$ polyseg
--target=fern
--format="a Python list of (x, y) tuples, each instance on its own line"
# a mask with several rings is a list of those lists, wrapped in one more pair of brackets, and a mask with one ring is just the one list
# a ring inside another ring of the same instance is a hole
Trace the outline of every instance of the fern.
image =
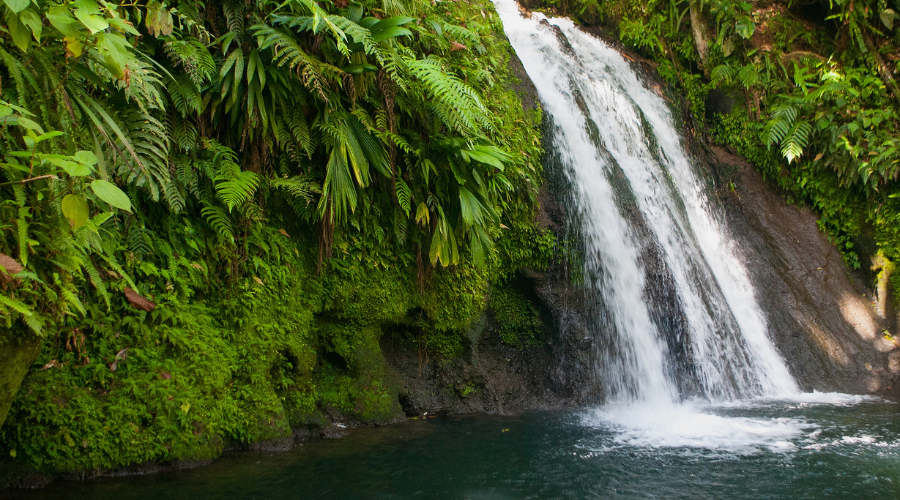
[(760, 84), (760, 76), (758, 70), (754, 64), (748, 64), (741, 68), (741, 69), (738, 73), (738, 80), (745, 89), (749, 89), (755, 85)]
[(770, 119), (764, 128), (763, 135), (767, 145), (781, 143), (789, 133), (797, 117), (798, 111), (793, 105), (787, 105), (778, 108), (773, 112)]
[(781, 153), (787, 159), (789, 163), (798, 158), (802, 155), (803, 149), (807, 147), (809, 143), (809, 135), (812, 130), (811, 124), (806, 121), (802, 120), (796, 122), (782, 140), (781, 145)]
[(228, 213), (223, 208), (210, 203), (205, 205), (201, 210), (201, 214), (215, 231), (222, 237), (234, 244), (234, 232), (232, 223)]
[(434, 100), (431, 105), (444, 123), (454, 129), (465, 134), (470, 134), (476, 132), (481, 128), (492, 130), (492, 125), (486, 109), (475, 91), (470, 87), (466, 85), (456, 76), (443, 71), (440, 60), (433, 55), (425, 59), (419, 60), (409, 58), (405, 60), (411, 74), (417, 78), (424, 86), (427, 92)]
[(164, 46), (167, 56), (174, 62), (176, 66), (181, 66), (186, 70), (187, 74), (195, 85), (201, 85), (211, 79), (216, 74), (216, 65), (214, 60), (208, 49), (198, 40), (194, 38), (190, 38), (186, 40), (170, 40), (166, 42)]
[(395, 190), (398, 202), (404, 214), (409, 215), (411, 208), (411, 202), (412, 194), (410, 189), (404, 180), (398, 176), (395, 180)]
[(253, 27), (253, 31), (259, 40), (259, 50), (263, 51), (270, 48), (274, 49), (273, 63), (278, 67), (285, 66), (292, 70), (296, 70), (306, 88), (316, 93), (323, 99), (327, 101), (327, 96), (329, 85), (327, 76), (333, 77), (341, 72), (338, 68), (310, 57), (291, 34), (266, 25), (258, 25)]
[(727, 64), (723, 64), (715, 67), (710, 74), (710, 78), (711, 84), (717, 87), (721, 85), (730, 83), (735, 74), (734, 68)]
[(214, 180), (216, 184), (216, 191), (218, 196), (225, 204), (230, 212), (234, 207), (245, 203), (251, 199), (256, 190), (259, 183), (259, 176), (255, 173), (247, 171), (241, 171), (238, 165), (230, 162), (226, 162), (220, 166), (219, 173)]
[(321, 188), (315, 180), (309, 176), (302, 174), (288, 178), (274, 179), (269, 184), (276, 189), (282, 189), (286, 191), (295, 199), (303, 200), (307, 204), (313, 201), (314, 194), (321, 193)]
[(181, 116), (186, 116), (195, 115), (200, 112), (202, 104), (202, 100), (199, 86), (187, 75), (180, 75), (174, 78), (167, 78), (166, 86), (171, 100), (175, 108)]

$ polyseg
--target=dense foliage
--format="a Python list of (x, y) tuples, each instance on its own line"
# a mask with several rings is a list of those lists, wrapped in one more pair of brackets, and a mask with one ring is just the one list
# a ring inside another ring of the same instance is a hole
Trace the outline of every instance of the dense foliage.
[(479, 2), (258, 0), (138, 2), (2, 0), (0, 38), (0, 238), (2, 347), (39, 335), (44, 345), (0, 431), (0, 450), (37, 467), (56, 470), (97, 469), (143, 462), (216, 456), (228, 440), (245, 442), (289, 436), (292, 427), (317, 424), (333, 413), (367, 421), (388, 421), (399, 412), (396, 383), (381, 355), (378, 339), (391, 328), (439, 355), (457, 354), (464, 340), (458, 332), (483, 310), (491, 281), (524, 266), (546, 265), (553, 238), (533, 227), (531, 214), (540, 180), (538, 114), (524, 111), (507, 64), (510, 50), (493, 7)]
[(709, 133), (716, 142), (733, 147), (785, 190), (789, 199), (812, 206), (820, 216), (820, 228), (837, 244), (850, 266), (882, 268), (884, 262), (900, 260), (900, 193), (897, 180), (900, 173), (900, 91), (895, 80), (896, 62), (900, 57), (900, 3), (889, 0), (800, 0), (778, 1), (692, 0), (596, 2), (592, 0), (547, 0), (542, 5), (578, 15), (585, 23), (604, 24), (617, 32), (623, 42), (657, 62), (660, 74), (689, 97), (696, 133)]

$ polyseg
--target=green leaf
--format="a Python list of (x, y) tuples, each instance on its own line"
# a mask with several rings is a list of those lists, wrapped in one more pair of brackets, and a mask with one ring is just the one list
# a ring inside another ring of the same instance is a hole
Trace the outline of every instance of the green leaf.
[(73, 16), (70, 10), (64, 6), (54, 6), (49, 8), (46, 16), (50, 22), (50, 24), (65, 36), (70, 37), (78, 37), (80, 34), (78, 21)]
[(31, 4), (30, 0), (4, 0), (4, 2), (13, 12), (18, 13), (22, 11), (27, 8)]
[(77, 19), (93, 34), (106, 30), (110, 26), (107, 20), (99, 15), (89, 13), (83, 10), (77, 10), (74, 14)]
[(95, 0), (75, 0), (75, 6), (79, 9), (87, 11), (89, 13), (96, 14), (100, 14), (100, 7)]
[(365, 72), (376, 72), (379, 70), (376, 66), (369, 64), (353, 64), (342, 67), (341, 69), (346, 72), (352, 74), (361, 74)]
[(24, 52), (27, 52), (32, 36), (32, 34), (28, 28), (20, 21), (18, 16), (10, 10), (7, 14), (6, 18), (8, 31), (15, 45)]
[(473, 194), (463, 187), (459, 187), (459, 192), (460, 210), (461, 216), (466, 227), (472, 226), (476, 221), (480, 221), (480, 214), (481, 206), (477, 199)]
[(131, 202), (127, 195), (115, 185), (107, 181), (101, 180), (96, 180), (91, 183), (91, 188), (96, 195), (103, 201), (119, 209), (131, 212)]
[(893, 28), (893, 24), (898, 14), (892, 9), (883, 9), (879, 14), (881, 20), (884, 25), (890, 30)]
[(124, 19), (112, 18), (106, 19), (110, 24), (110, 26), (123, 33), (132, 34), (130, 35), (140, 36), (140, 32), (128, 21)]
[[(397, 16), (382, 20), (364, 27), (369, 28), (374, 37), (374, 35), (386, 29), (406, 24), (415, 20), (415, 18), (402, 16)], [(366, 18), (365, 22), (368, 24), (367, 20), (375, 18)]]
[(391, 27), (383, 30), (372, 36), (373, 40), (377, 43), (393, 38), (404, 36), (411, 36), (412, 32), (406, 28), (396, 27)]
[(35, 140), (35, 142), (39, 142), (63, 135), (63, 133), (59, 131), (51, 131), (46, 133), (45, 133), (38, 136)]
[(78, 228), (85, 224), (89, 217), (89, 211), (86, 199), (80, 195), (68, 194), (61, 202), (63, 215), (72, 222), (75, 228)]
[(417, 223), (423, 226), (427, 225), (430, 221), (430, 214), (428, 209), (425, 203), (421, 202), (418, 206), (416, 210), (416, 216), (415, 218)]
[(65, 36), (64, 40), (66, 44), (67, 53), (74, 57), (79, 57), (83, 52), (84, 47), (82, 41), (78, 38), (69, 36)]
[(755, 31), (755, 25), (752, 20), (748, 17), (740, 17), (735, 23), (735, 32), (740, 36), (745, 39), (751, 38)]
[(28, 28), (34, 36), (35, 40), (40, 41), (40, 37), (42, 32), (42, 21), (39, 15), (33, 10), (26, 10), (19, 13), (19, 21)]
[(397, 176), (395, 189), (398, 201), (404, 213), (408, 216), (411, 209), (411, 200), (412, 194), (410, 189), (406, 183), (402, 178), (398, 177)]
[(124, 77), (124, 72), (129, 60), (129, 51), (130, 45), (125, 38), (120, 35), (112, 33), (102, 33), (97, 35), (97, 49), (105, 56), (106, 66), (114, 76), (120, 79)]
[(92, 171), (88, 166), (78, 163), (62, 159), (52, 158), (47, 161), (62, 168), (70, 175), (74, 177), (81, 177), (90, 175)]
[(98, 158), (94, 152), (82, 150), (75, 153), (75, 158), (80, 162), (89, 165), (94, 165), (98, 162)]

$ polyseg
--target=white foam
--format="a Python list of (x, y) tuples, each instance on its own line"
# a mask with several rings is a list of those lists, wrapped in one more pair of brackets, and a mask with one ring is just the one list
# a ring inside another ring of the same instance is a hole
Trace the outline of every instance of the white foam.
[(795, 448), (793, 441), (816, 428), (815, 424), (796, 418), (756, 418), (721, 416), (710, 412), (705, 408), (691, 404), (668, 406), (637, 404), (624, 405), (608, 405), (589, 412), (584, 416), (583, 423), (587, 425), (608, 428), (617, 433), (613, 440), (619, 444), (638, 447), (661, 448), (697, 448), (726, 451), (744, 454), (767, 450), (777, 452), (791, 451)]
[(851, 406), (860, 404), (864, 402), (886, 402), (882, 399), (874, 396), (862, 395), (855, 395), (832, 392), (822, 392), (815, 391), (808, 393), (799, 393), (790, 395), (782, 399), (789, 401), (799, 403), (828, 405), (837, 406)]
[(843, 436), (840, 442), (843, 444), (873, 444), (877, 442), (877, 441), (874, 437), (866, 435), (857, 437), (855, 436)]

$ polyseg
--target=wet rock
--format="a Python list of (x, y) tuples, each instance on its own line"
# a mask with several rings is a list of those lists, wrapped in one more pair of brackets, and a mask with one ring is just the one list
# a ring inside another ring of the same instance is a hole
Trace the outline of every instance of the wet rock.
[(804, 390), (835, 391), (854, 393), (872, 393), (896, 399), (900, 396), (898, 349), (891, 340), (884, 337), (883, 330), (889, 328), (891, 318), (880, 317), (872, 300), (873, 291), (867, 289), (861, 276), (846, 266), (837, 250), (817, 227), (815, 215), (806, 209), (785, 203), (781, 195), (749, 164), (723, 148), (712, 147), (708, 163), (721, 175), (725, 171), (735, 187), (734, 191), (722, 189), (719, 194), (726, 213), (728, 226), (740, 249), (755, 287), (757, 298), (766, 314), (770, 333), (795, 378)]

